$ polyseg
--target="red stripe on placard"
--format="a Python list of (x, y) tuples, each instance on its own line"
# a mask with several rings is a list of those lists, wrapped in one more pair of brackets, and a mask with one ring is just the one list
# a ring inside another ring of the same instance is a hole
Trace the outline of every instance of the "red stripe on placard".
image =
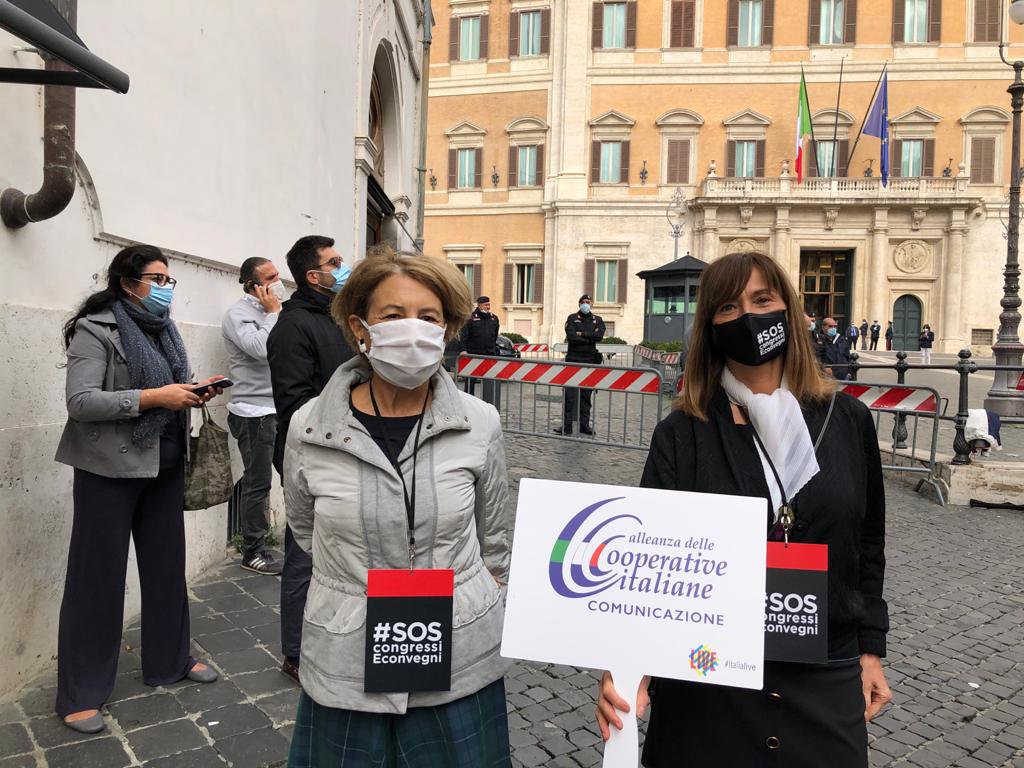
[(612, 390), (625, 390), (643, 375), (644, 371), (628, 371), (623, 373), (616, 379), (612, 382), (609, 388)]
[(605, 548), (606, 543), (601, 543), (595, 550), (592, 555), (590, 562), (590, 567), (594, 569), (598, 568), (600, 556)]
[(536, 382), (553, 367), (549, 364), (536, 364), (520, 379), (525, 382)]
[(447, 597), (453, 595), (454, 581), (454, 571), (450, 569), (419, 569), (415, 570), (403, 569), (388, 570), (380, 569), (370, 569), (367, 578), (367, 597)]
[(479, 359), (479, 364), (473, 372), (473, 377), (482, 377), (500, 361), (493, 359)]
[(824, 571), (828, 569), (828, 545), (820, 544), (807, 544), (791, 543), (787, 546), (784, 542), (767, 542), (767, 568), (779, 569)]
[(599, 369), (592, 369), (590, 373), (579, 383), (579, 386), (584, 387), (596, 387), (607, 375), (611, 371)]
[(913, 409), (914, 411), (925, 412), (937, 412), (937, 404), (934, 395), (929, 395), (922, 403)]
[(520, 362), (507, 362), (502, 370), (496, 376), (497, 379), (506, 380), (512, 377), (514, 373), (523, 367), (524, 363)]
[(578, 367), (563, 366), (553, 378), (550, 383), (557, 385), (564, 385), (575, 375), (582, 369)]
[(914, 393), (914, 390), (905, 388), (895, 387), (888, 390), (871, 404), (871, 408), (893, 408), (897, 406), (908, 397)]
[(870, 389), (872, 388), (870, 387), (850, 384), (842, 385), (842, 391), (855, 398), (858, 398)]

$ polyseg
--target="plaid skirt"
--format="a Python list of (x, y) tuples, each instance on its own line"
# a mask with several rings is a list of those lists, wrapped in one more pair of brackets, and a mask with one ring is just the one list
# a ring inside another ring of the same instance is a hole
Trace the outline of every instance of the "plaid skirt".
[(289, 768), (511, 768), (504, 680), (498, 680), (475, 693), (444, 705), (412, 708), (403, 715), (342, 710), (319, 705), (303, 692), (300, 697), (288, 763)]

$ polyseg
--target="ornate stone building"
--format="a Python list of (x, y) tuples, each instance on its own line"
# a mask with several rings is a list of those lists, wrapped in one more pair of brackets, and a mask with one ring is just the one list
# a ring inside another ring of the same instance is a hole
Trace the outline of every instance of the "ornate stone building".
[[(641, 340), (645, 308), (642, 282), (634, 275), (673, 259), (667, 208), (676, 188), (686, 197), (686, 219), (680, 249), (706, 261), (738, 249), (761, 249), (785, 265), (802, 292), (808, 309), (848, 322), (895, 320), (901, 346), (914, 349), (918, 326), (928, 322), (936, 332), (938, 349), (987, 348), (998, 325), (1009, 173), (1008, 69), (997, 57), (1003, 0), (801, 0), (777, 4), (772, 0), (453, 0), (437, 4), (438, 26), (431, 59), (426, 248), (459, 264), (479, 291), (490, 294), (506, 327), (537, 341), (560, 341), (563, 321), (583, 291), (594, 294), (596, 310), (629, 342)], [(885, 187), (880, 180), (880, 139), (859, 135), (884, 63), (888, 77), (892, 177)], [(799, 184), (791, 168), (801, 67), (806, 74), (815, 138), (811, 175)], [(1024, 38), (1016, 27), (1006, 32), (1018, 47)], [(653, 299), (680, 307), (685, 296)]]

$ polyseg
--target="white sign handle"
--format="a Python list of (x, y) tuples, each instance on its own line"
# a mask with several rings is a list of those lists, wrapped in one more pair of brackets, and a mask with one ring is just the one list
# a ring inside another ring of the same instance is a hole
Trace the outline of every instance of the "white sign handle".
[(610, 724), (610, 737), (605, 746), (602, 768), (636, 768), (639, 764), (639, 736), (636, 712), (636, 703), (639, 687), (643, 674), (639, 671), (627, 669), (611, 670), (616, 691), (631, 704), (629, 713), (617, 712), (623, 724), (621, 731)]

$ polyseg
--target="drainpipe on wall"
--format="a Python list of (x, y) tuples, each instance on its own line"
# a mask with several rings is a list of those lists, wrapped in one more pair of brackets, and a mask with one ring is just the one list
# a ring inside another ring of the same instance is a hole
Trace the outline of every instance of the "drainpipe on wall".
[[(54, 217), (64, 210), (73, 197), (75, 189), (75, 136), (76, 90), (73, 86), (43, 86), (44, 98), (44, 135), (43, 181), (37, 193), (27, 194), (13, 187), (5, 189), (0, 195), (0, 218), (7, 227), (17, 229), (29, 223), (41, 221)], [(69, 24), (75, 29), (77, 17), (77, 0), (68, 0), (62, 4)], [(52, 57), (47, 57), (46, 70), (74, 71), (71, 67)]]
[(418, 250), (422, 253), (424, 241), (424, 220), (426, 177), (427, 129), (429, 78), (433, 18), (430, 0), (425, 0), (423, 22), (423, 54), (421, 68), (420, 108), (419, 112), (420, 124), (418, 169), (418, 197), (416, 230), (417, 236), (415, 242)]

